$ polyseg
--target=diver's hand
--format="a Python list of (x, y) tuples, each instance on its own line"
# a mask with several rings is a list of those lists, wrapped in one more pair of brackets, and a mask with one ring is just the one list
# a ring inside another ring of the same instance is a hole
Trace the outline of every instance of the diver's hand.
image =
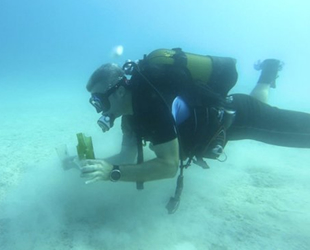
[(102, 160), (98, 160), (94, 159), (96, 160), (84, 160), (80, 168), (81, 170), (81, 177), (84, 178), (89, 179), (84, 183), (87, 184), (102, 180), (105, 181), (110, 179), (110, 174), (113, 168), (113, 165), (106, 162), (107, 161)]

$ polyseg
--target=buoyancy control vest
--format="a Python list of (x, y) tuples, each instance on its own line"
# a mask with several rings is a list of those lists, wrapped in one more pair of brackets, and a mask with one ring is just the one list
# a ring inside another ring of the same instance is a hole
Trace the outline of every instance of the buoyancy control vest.
[[(183, 145), (189, 145), (183, 153), (185, 158), (195, 156), (201, 158), (210, 158), (215, 159), (219, 157), (226, 143), (226, 131), (232, 123), (234, 118), (234, 112), (226, 107), (229, 106), (227, 95), (231, 88), (235, 85), (237, 80), (236, 62), (235, 58), (225, 57), (206, 56), (184, 52), (179, 49), (158, 49), (146, 55), (138, 63), (140, 71), (150, 80), (153, 85), (160, 92), (165, 87), (169, 90), (165, 92), (175, 91), (176, 86), (162, 86), (171, 84), (176, 81), (165, 81), (161, 82), (161, 79), (166, 79), (170, 75), (176, 72), (185, 72), (187, 80), (181, 79), (179, 74), (177, 80), (181, 86), (180, 88), (190, 88), (190, 91), (185, 91), (185, 100), (194, 111), (196, 117), (192, 118), (198, 123), (195, 125), (196, 131), (190, 131), (191, 136), (183, 136), (184, 141)], [(171, 100), (167, 101), (167, 98), (163, 98), (169, 104)], [(188, 84), (181, 84), (184, 80)], [(179, 130), (182, 132), (182, 125)]]
[[(135, 71), (156, 91), (166, 104), (167, 102), (151, 79), (148, 79), (149, 73), (155, 68), (166, 68), (181, 69), (195, 86), (196, 92), (202, 95), (199, 102), (191, 100), (191, 106), (196, 114), (203, 112), (201, 119), (205, 121), (198, 123), (206, 133), (202, 136), (198, 135), (196, 131), (190, 131), (191, 135), (194, 132), (196, 138), (199, 137), (198, 143), (183, 156), (188, 157), (189, 161), (184, 166), (182, 155), (181, 158), (180, 173), (177, 181), (177, 185), (174, 198), (172, 196), (166, 207), (169, 213), (174, 213), (178, 207), (183, 187), (183, 169), (189, 165), (195, 155), (197, 159), (195, 163), (203, 167), (207, 167), (207, 164), (201, 158), (218, 158), (222, 150), (226, 143), (226, 131), (232, 123), (234, 118), (234, 111), (225, 109), (225, 103), (230, 101), (227, 95), (230, 90), (236, 83), (238, 76), (236, 69), (236, 60), (228, 57), (220, 57), (199, 55), (185, 52), (179, 49), (158, 49), (145, 56), (137, 64), (130, 62), (125, 63), (123, 67), (125, 73), (133, 75)], [(138, 147), (138, 162), (143, 161), (142, 142), (138, 140), (140, 147)], [(137, 182), (137, 189), (143, 189), (143, 182)], [(225, 100), (223, 102), (211, 102), (217, 99)], [(177, 132), (179, 141), (180, 143), (180, 136)], [(196, 98), (196, 94), (191, 96)], [(167, 104), (167, 109), (171, 109)]]
[[(202, 158), (218, 158), (226, 143), (226, 131), (232, 123), (234, 118), (234, 111), (229, 109), (229, 99), (227, 95), (230, 90), (236, 83), (238, 76), (236, 69), (236, 61), (234, 58), (226, 57), (206, 56), (184, 52), (179, 49), (158, 49), (144, 56), (144, 58), (138, 62), (138, 73), (144, 76), (160, 96), (163, 85), (169, 85), (167, 81), (161, 82), (161, 75), (166, 76), (173, 72), (181, 72), (186, 74), (186, 80), (187, 84), (182, 84), (183, 79), (178, 76), (177, 81), (170, 82), (180, 82), (181, 88), (185, 86), (191, 89), (185, 93), (185, 100), (194, 111), (197, 116), (196, 122), (199, 122), (196, 127), (198, 131), (191, 131), (191, 134), (195, 134), (195, 140), (190, 143), (192, 145), (191, 150), (187, 149), (184, 153), (185, 158), (195, 156)], [(165, 86), (169, 90), (165, 92), (175, 91), (174, 87)], [(161, 98), (166, 102), (169, 110), (170, 99), (167, 103), (167, 98)], [(124, 68), (127, 74), (133, 74), (127, 69), (125, 63)], [(200, 132), (204, 129), (203, 133)]]

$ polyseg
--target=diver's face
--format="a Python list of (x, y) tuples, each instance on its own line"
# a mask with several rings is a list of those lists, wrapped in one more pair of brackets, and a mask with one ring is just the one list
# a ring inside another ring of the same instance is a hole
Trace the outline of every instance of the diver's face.
[(123, 87), (118, 84), (116, 84), (116, 85), (107, 89), (103, 87), (97, 86), (95, 86), (91, 92), (91, 95), (90, 102), (96, 109), (97, 113), (102, 113), (103, 116), (109, 115), (113, 115), (115, 118), (120, 116), (122, 115), (121, 108), (121, 104), (123, 93), (123, 91), (124, 87)]
[[(110, 104), (110, 109), (105, 112), (101, 113), (104, 115), (108, 115), (111, 116), (111, 115), (115, 118), (120, 117), (122, 114), (123, 113), (121, 107), (122, 107), (121, 102), (122, 104), (122, 98), (119, 94), (119, 90), (118, 88), (115, 92), (108, 97), (108, 100)], [(120, 88), (122, 88), (121, 86)]]
[(92, 92), (90, 100), (89, 100), (90, 102), (95, 108), (98, 114), (99, 113), (104, 113), (108, 111), (111, 107), (110, 101), (109, 98), (110, 97), (112, 93), (109, 93), (112, 91), (100, 91), (102, 92), (96, 90), (96, 92)]

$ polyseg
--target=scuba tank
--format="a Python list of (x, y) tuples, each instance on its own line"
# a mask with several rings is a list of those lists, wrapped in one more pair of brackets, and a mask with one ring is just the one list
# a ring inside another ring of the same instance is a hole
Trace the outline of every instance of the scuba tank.
[(225, 57), (207, 56), (184, 52), (179, 48), (174, 49), (158, 49), (144, 56), (144, 59), (139, 62), (139, 66), (142, 70), (147, 67), (159, 65), (163, 65), (179, 67), (185, 69), (192, 79), (193, 83), (202, 84), (207, 86), (214, 92), (219, 94), (224, 98), (236, 83), (238, 75), (236, 69), (236, 62), (235, 58)]

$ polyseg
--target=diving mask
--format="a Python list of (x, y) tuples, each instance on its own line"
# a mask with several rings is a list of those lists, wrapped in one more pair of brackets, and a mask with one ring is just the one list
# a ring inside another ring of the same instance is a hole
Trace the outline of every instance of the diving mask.
[(110, 108), (109, 96), (115, 91), (122, 85), (127, 83), (127, 79), (124, 75), (124, 77), (120, 77), (118, 83), (113, 86), (109, 88), (103, 93), (93, 93), (89, 101), (90, 102), (92, 106), (94, 106), (97, 112), (98, 113), (103, 112), (103, 113), (108, 111)]
[(97, 112), (97, 113), (104, 112), (108, 111), (110, 108), (110, 103), (106, 94), (96, 93), (94, 94), (92, 94), (91, 99), (90, 97), (89, 101), (93, 107), (94, 106)]

